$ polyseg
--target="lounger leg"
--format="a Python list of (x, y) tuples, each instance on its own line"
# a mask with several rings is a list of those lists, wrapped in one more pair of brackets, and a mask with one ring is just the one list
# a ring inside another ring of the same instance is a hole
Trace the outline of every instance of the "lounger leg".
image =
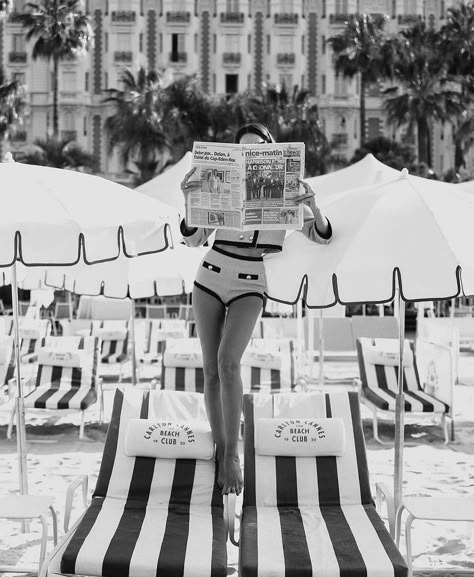
[(398, 509), (396, 513), (395, 524), (395, 538), (394, 538), (397, 549), (399, 546), (401, 530), (401, 521), (404, 508), (403, 504), (401, 504)]
[(380, 444), (386, 446), (392, 446), (394, 442), (388, 441), (384, 441), (379, 437), (378, 430), (378, 426), (377, 413), (376, 409), (373, 409), (373, 432), (374, 440)]
[(408, 577), (412, 577), (413, 573), (412, 568), (412, 561), (411, 538), (411, 528), (414, 518), (412, 514), (409, 514), (406, 521), (405, 531), (406, 547), (406, 557), (408, 568)]
[(54, 546), (58, 545), (57, 544), (58, 536), (58, 528), (57, 517), (56, 512), (53, 506), (49, 507), (52, 516), (53, 528), (53, 538)]
[(82, 439), (84, 438), (84, 433), (85, 415), (85, 411), (83, 410), (81, 410), (81, 420), (79, 432), (79, 438)]
[(46, 557), (46, 552), (48, 533), (48, 523), (46, 518), (44, 515), (40, 515), (39, 518), (41, 522), (42, 526), (42, 531), (40, 551), (39, 565), (40, 569)]

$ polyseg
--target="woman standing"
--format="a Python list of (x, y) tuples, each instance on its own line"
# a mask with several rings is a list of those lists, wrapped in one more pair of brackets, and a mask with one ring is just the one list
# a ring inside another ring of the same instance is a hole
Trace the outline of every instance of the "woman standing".
[[(240, 363), (262, 309), (266, 283), (263, 259), (266, 253), (281, 251), (286, 230), (257, 230), (244, 232), (218, 229), (212, 247), (202, 261), (195, 280), (193, 294), (193, 309), (203, 354), (205, 404), (216, 445), (216, 456), (218, 472), (218, 481), (223, 493), (240, 493), (242, 488), (242, 477), (238, 449), (238, 444), (243, 391), (240, 373)], [(308, 184), (300, 180), (305, 192), (294, 198), (295, 203), (304, 205), (305, 215), (302, 233), (314, 242), (328, 244), (332, 236), (331, 225), (316, 203), (314, 192)], [(249, 124), (240, 128), (236, 134), (235, 143), (246, 144), (271, 143), (275, 141), (268, 128), (260, 124)], [(189, 246), (201, 246), (213, 232), (213, 228), (188, 228), (183, 218), (181, 229), (184, 241)], [(185, 198), (192, 190), (202, 186), (200, 181), (191, 179), (195, 169), (191, 169), (180, 185)]]

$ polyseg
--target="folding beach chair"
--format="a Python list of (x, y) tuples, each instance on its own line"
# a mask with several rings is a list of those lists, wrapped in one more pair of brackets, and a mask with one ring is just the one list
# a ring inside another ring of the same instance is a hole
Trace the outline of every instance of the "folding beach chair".
[(64, 537), (45, 564), (43, 575), (86, 575), (96, 577), (116, 577), (122, 575), (129, 577), (159, 576), (164, 577), (225, 577), (227, 572), (226, 531), (223, 516), (223, 502), (216, 480), (213, 442), (206, 416), (203, 395), (162, 391), (121, 390), (117, 388), (97, 483), (90, 506)]
[(91, 334), (100, 338), (101, 342), (101, 346), (100, 363), (112, 364), (122, 363), (128, 360), (128, 340), (129, 336), (128, 329), (129, 321), (115, 320), (109, 320), (101, 321), (97, 320), (92, 322), (92, 330)]
[[(387, 444), (378, 436), (378, 416), (394, 419), (396, 398), (398, 385), (399, 343), (398, 339), (378, 339), (360, 338), (357, 342), (357, 347), (360, 375), (360, 387), (361, 401), (368, 406), (372, 413), (374, 438), (381, 444)], [(405, 399), (405, 414), (432, 420), (439, 419), (443, 427), (445, 435), (445, 443), (449, 442), (448, 424), (446, 417), (452, 418), (452, 370), (449, 366), (444, 377), (437, 374), (436, 378), (447, 378), (448, 383), (447, 389), (450, 395), (451, 401), (448, 403), (446, 398), (436, 397), (429, 393), (425, 385), (421, 380), (414, 347), (412, 342), (404, 340), (404, 369), (403, 384)]]
[(159, 362), (163, 352), (166, 340), (172, 338), (176, 339), (183, 338), (187, 338), (188, 334), (187, 324), (185, 320), (177, 319), (152, 319), (146, 321), (145, 334), (145, 344), (143, 362)]
[[(100, 406), (100, 418), (102, 418), (102, 397), (98, 375), (99, 340), (95, 337), (51, 337), (41, 338), (36, 373), (32, 380), (34, 384), (31, 391), (25, 396), (24, 403), (26, 412), (46, 412), (56, 416), (61, 412), (81, 412), (81, 420), (79, 432), (80, 439), (84, 436), (85, 413), (99, 398)], [(6, 436), (10, 439), (14, 423), (14, 414), (15, 408), (13, 405), (10, 421)]]
[(161, 385), (161, 389), (181, 391), (204, 392), (204, 382), (203, 361), (201, 347), (199, 339), (195, 338), (182, 338), (178, 339), (167, 339), (165, 343), (165, 347), (162, 358)]
[[(365, 444), (359, 410), (358, 392), (331, 393), (249, 394), (244, 395), (245, 434), (244, 443), (245, 469), (243, 503), (240, 531), (240, 577), (403, 577), (407, 576), (407, 566), (375, 509), (370, 491)], [(233, 536), (232, 517), (229, 513), (231, 539)]]
[(51, 334), (51, 324), (49, 320), (31, 319), (22, 319), (19, 329), (20, 345), (20, 358), (23, 363), (36, 362), (38, 355), (39, 348), (41, 345), (41, 340)]
[(244, 392), (253, 392), (264, 391), (273, 393), (292, 390), (296, 383), (296, 371), (295, 350), (293, 340), (284, 338), (278, 339), (264, 339), (256, 338), (251, 340), (242, 358), (241, 365), (241, 374)]

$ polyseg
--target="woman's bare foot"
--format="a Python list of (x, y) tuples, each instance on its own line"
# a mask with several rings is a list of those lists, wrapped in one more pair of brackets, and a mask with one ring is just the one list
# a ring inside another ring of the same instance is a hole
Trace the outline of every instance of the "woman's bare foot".
[(225, 481), (224, 458), (224, 450), (216, 447), (216, 456), (217, 478), (217, 485), (222, 491)]
[(222, 492), (223, 494), (234, 493), (238, 495), (241, 493), (243, 484), (240, 460), (238, 454), (224, 455), (224, 482)]

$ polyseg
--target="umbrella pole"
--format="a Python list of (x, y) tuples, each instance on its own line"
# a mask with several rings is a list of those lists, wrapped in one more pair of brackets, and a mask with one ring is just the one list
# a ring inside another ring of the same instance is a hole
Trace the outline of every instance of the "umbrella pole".
[(314, 376), (314, 309), (306, 308), (307, 323), (307, 327), (308, 343), (307, 350), (309, 355), (308, 362), (308, 372), (310, 380), (312, 380)]
[(297, 345), (298, 367), (298, 372), (300, 377), (304, 372), (304, 363), (305, 348), (304, 339), (304, 329), (302, 311), (302, 303), (300, 298), (296, 304), (296, 313), (297, 335)]
[(131, 299), (130, 327), (131, 352), (132, 356), (132, 385), (136, 387), (137, 381), (137, 370), (136, 347), (135, 320), (135, 300)]
[(398, 377), (398, 388), (396, 397), (395, 418), (395, 453), (394, 458), (395, 462), (394, 479), (394, 496), (395, 512), (401, 504), (402, 495), (403, 475), (403, 457), (404, 435), (404, 407), (405, 399), (403, 389), (403, 380), (404, 375), (403, 368), (404, 337), (405, 329), (405, 303), (401, 297), (401, 292), (398, 290), (399, 332), (399, 354)]
[(17, 395), (15, 398), (15, 407), (17, 423), (16, 426), (17, 448), (19, 460), (19, 472), (20, 492), (23, 496), (28, 494), (27, 463), (25, 417), (24, 398), (23, 383), (21, 375), (20, 347), (19, 332), (19, 309), (16, 260), (12, 268), (12, 283), (11, 287), (12, 293), (13, 325), (16, 371)]
[(324, 313), (323, 309), (319, 309), (319, 384), (322, 388), (324, 385), (324, 351), (325, 347), (324, 342)]

